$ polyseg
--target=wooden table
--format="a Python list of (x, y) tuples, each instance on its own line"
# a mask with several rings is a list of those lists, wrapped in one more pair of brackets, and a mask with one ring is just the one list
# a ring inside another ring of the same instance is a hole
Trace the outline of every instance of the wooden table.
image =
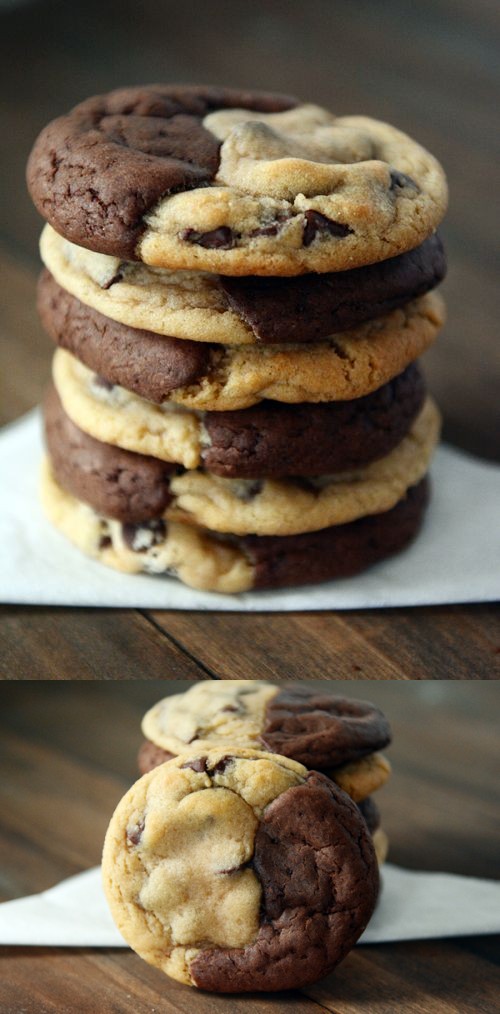
[[(500, 936), (368, 946), (356, 949), (332, 976), (301, 992), (259, 997), (219, 997), (195, 992), (168, 979), (129, 951), (101, 949), (0, 948), (0, 1009), (3, 1014), (216, 1014), (224, 1010), (236, 1014), (281, 1014), (292, 1010), (299, 1014), (465, 1014), (493, 1014), (500, 1009)], [(139, 722), (144, 710), (166, 693), (186, 688), (189, 683), (132, 681), (120, 686), (68, 683), (3, 684), (0, 693), (0, 901), (36, 892), (99, 862), (102, 839), (113, 808), (136, 775), (135, 754), (141, 740)], [(498, 736), (500, 686), (441, 681), (430, 684), (377, 683), (369, 688), (369, 697), (386, 711), (393, 726), (394, 742), (389, 751), (394, 770), (392, 779), (378, 797), (383, 823), (391, 841), (391, 861), (407, 867), (494, 878), (500, 877), (499, 837)], [(366, 696), (366, 687), (352, 681), (319, 685), (358, 697)]]
[[(24, 190), (24, 164), (34, 137), (45, 122), (85, 96), (120, 84), (159, 80), (197, 80), (290, 91), (343, 112), (361, 111), (394, 122), (431, 148), (445, 165), (451, 184), (451, 208), (443, 229), (451, 266), (444, 290), (449, 306), (449, 321), (435, 348), (424, 358), (430, 385), (444, 411), (444, 437), (461, 448), (498, 460), (500, 456), (497, 331), (500, 311), (494, 261), (498, 237), (493, 208), (498, 199), (498, 171), (494, 150), (499, 92), (496, 79), (499, 8), (492, 0), (438, 0), (416, 5), (407, 0), (388, 0), (383, 4), (290, 0), (273, 3), (215, 0), (208, 6), (187, 0), (180, 5), (91, 0), (79, 5), (43, 0), (1, 14), (0, 63), (5, 76), (0, 99), (6, 125), (0, 135), (0, 147), (7, 199), (0, 214), (0, 267), (5, 295), (0, 316), (3, 422), (16, 417), (36, 403), (49, 376), (51, 350), (36, 317), (34, 306), (39, 220)], [(216, 675), (223, 678), (258, 675), (366, 679), (489, 679), (498, 678), (498, 644), (491, 605), (444, 608), (298, 615), (238, 615), (6, 608), (0, 614), (3, 635), (0, 674), (3, 679), (122, 679)]]

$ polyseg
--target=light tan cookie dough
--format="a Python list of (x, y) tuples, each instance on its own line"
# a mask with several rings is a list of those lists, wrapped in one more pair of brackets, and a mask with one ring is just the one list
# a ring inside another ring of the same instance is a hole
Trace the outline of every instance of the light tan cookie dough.
[(41, 235), (40, 250), (43, 262), (60, 285), (83, 303), (121, 323), (162, 335), (203, 342), (243, 345), (255, 343), (255, 335), (249, 326), (230, 307), (216, 275), (205, 272), (173, 271), (148, 267), (140, 262), (123, 262), (118, 258), (93, 252), (73, 244), (59, 235), (50, 225), (46, 225)]
[(67, 351), (61, 348), (55, 352), (53, 370), (54, 381), (65, 410), (75, 424), (97, 439), (166, 460), (188, 461), (175, 455), (174, 447), (191, 456), (188, 468), (199, 461), (200, 447), (199, 424), (194, 415), (181, 416), (172, 410), (177, 406), (200, 411), (222, 411), (243, 409), (266, 399), (289, 403), (354, 400), (376, 390), (401, 372), (433, 343), (444, 320), (444, 306), (440, 295), (431, 293), (391, 313), (329, 340), (304, 346), (252, 346), (230, 347), (213, 352), (211, 372), (191, 386), (172, 390), (168, 403), (158, 406), (115, 385), (111, 391), (95, 383), (94, 374)]
[(377, 752), (358, 760), (332, 770), (327, 773), (355, 802), (361, 802), (383, 786), (391, 774), (391, 766), (388, 760), (383, 754)]
[(48, 518), (58, 530), (85, 554), (116, 570), (130, 574), (141, 573), (176, 576), (185, 584), (199, 590), (226, 593), (237, 593), (249, 590), (254, 584), (254, 568), (247, 557), (239, 548), (211, 538), (209, 534), (189, 525), (169, 523), (165, 532), (146, 527), (143, 531), (144, 545), (131, 549), (124, 536), (124, 529), (120, 522), (101, 517), (90, 507), (63, 490), (53, 477), (49, 461), (43, 463), (40, 492), (43, 508)]
[(204, 126), (222, 140), (219, 168), (212, 185), (180, 192), (163, 198), (145, 218), (146, 229), (136, 248), (137, 256), (147, 264), (177, 269), (202, 270), (225, 274), (290, 275), (346, 269), (380, 261), (417, 246), (437, 227), (447, 207), (447, 189), (444, 174), (437, 160), (411, 138), (387, 124), (362, 116), (338, 117), (315, 105), (301, 105), (291, 110), (267, 114), (235, 109), (221, 110), (204, 117)]
[(104, 889), (116, 924), (126, 940), (144, 959), (179, 981), (193, 985), (189, 966), (202, 948), (242, 948), (252, 942), (258, 934), (261, 885), (254, 869), (248, 866), (254, 855), (255, 836), (265, 808), (283, 793), (306, 782), (307, 769), (290, 759), (227, 747), (212, 750), (200, 758), (198, 752), (183, 755), (142, 777), (121, 800), (111, 820), (104, 844), (102, 867)]
[[(409, 432), (390, 454), (354, 471), (304, 480), (298, 479), (265, 480), (221, 478), (209, 472), (190, 470), (171, 477), (169, 488), (172, 499), (163, 516), (166, 520), (185, 522), (214, 531), (239, 535), (291, 535), (344, 524), (366, 515), (377, 514), (391, 509), (426, 473), (439, 436), (440, 416), (432, 400), (428, 398)], [(154, 453), (148, 448), (145, 453)]]

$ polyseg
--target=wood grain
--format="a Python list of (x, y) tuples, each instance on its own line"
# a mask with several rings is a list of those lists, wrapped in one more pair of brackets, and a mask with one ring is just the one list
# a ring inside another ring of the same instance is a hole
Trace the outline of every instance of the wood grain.
[[(2, 900), (42, 889), (99, 861), (102, 837), (114, 806), (135, 776), (135, 754), (141, 739), (139, 724), (143, 711), (162, 695), (188, 688), (190, 681), (130, 681), (120, 686), (115, 683), (4, 683), (0, 688), (0, 896)], [(358, 948), (332, 976), (301, 992), (255, 997), (220, 997), (196, 993), (169, 980), (128, 951), (31, 948), (0, 948), (0, 1012), (7, 1014), (149, 1014), (153, 1011), (192, 1014), (268, 1014), (321, 1014), (391, 1014), (400, 1010), (415, 1014), (495, 1014), (500, 978), (500, 937), (479, 937)], [(377, 798), (391, 842), (393, 862), (415, 868), (440, 869), (469, 875), (499, 877), (499, 795), (497, 771), (500, 688), (497, 683), (406, 683), (390, 681), (370, 684), (369, 697), (388, 713), (395, 739), (388, 753), (393, 765), (393, 777)], [(348, 681), (317, 682), (319, 687), (355, 697), (368, 696), (363, 683)]]

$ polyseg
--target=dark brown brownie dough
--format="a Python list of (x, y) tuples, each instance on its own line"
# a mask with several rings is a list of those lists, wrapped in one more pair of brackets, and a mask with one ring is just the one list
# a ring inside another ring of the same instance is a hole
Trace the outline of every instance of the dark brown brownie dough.
[(208, 372), (210, 368), (212, 345), (160, 336), (149, 331), (136, 329), (116, 322), (85, 305), (62, 288), (48, 271), (43, 270), (38, 281), (37, 305), (42, 324), (48, 334), (59, 346), (68, 350), (87, 366), (98, 374), (151, 401), (161, 404), (175, 388), (189, 385)]
[(341, 402), (289, 404), (267, 401), (240, 411), (207, 412), (203, 420), (212, 444), (202, 451), (204, 467), (215, 474), (225, 477), (255, 478), (296, 476), (311, 477), (352, 470), (389, 454), (406, 435), (423, 404), (425, 396), (425, 383), (417, 364), (412, 364), (401, 374), (374, 392), (361, 398)]
[(47, 393), (44, 404), (45, 437), (55, 477), (61, 486), (105, 516), (129, 523), (149, 520), (161, 515), (170, 501), (169, 478), (176, 466), (153, 458), (134, 453), (97, 441), (74, 425), (65, 413), (55, 388), (51, 386)]
[(262, 886), (261, 923), (256, 941), (242, 949), (203, 949), (190, 964), (191, 975), (197, 987), (220, 992), (229, 992), (299, 988), (327, 974), (346, 956), (365, 928), (376, 904), (379, 887), (378, 867), (369, 832), (356, 806), (345, 793), (321, 774), (310, 772), (304, 785), (288, 789), (266, 808), (257, 830), (252, 865)]
[(282, 111), (294, 107), (298, 101), (288, 96), (213, 87), (159, 84), (141, 87), (124, 88), (90, 98), (46, 126), (35, 143), (27, 165), (28, 187), (37, 209), (62, 236), (84, 247), (130, 260), (135, 259), (135, 249), (143, 228), (143, 218), (159, 199), (174, 192), (198, 187), (213, 180), (219, 165), (220, 141), (201, 125), (206, 114), (221, 108), (242, 108), (268, 112)]
[(409, 490), (405, 498), (389, 511), (361, 518), (353, 522), (295, 536), (245, 536), (239, 541), (255, 567), (254, 588), (271, 588), (312, 584), (333, 579), (351, 576), (400, 551), (410, 543), (420, 528), (429, 496), (429, 481), (425, 479)]
[(391, 730), (387, 719), (383, 713), (371, 703), (319, 693), (310, 687), (292, 684), (278, 693), (267, 705), (264, 726), (260, 739), (271, 752), (282, 754), (313, 768), (328, 769), (357, 759), (387, 746), (391, 739)]
[(345, 330), (386, 313), (429, 291), (441, 282), (446, 272), (446, 262), (443, 244), (436, 233), (415, 249), (385, 261), (360, 268), (323, 274), (308, 274), (292, 278), (221, 277), (220, 281), (231, 306), (252, 329), (259, 340), (268, 343), (317, 341), (330, 334)]
[(145, 774), (152, 770), (161, 764), (172, 759), (175, 755), (163, 749), (155, 744), (151, 741), (146, 739), (142, 743), (138, 753), (137, 761), (139, 770), (141, 775)]

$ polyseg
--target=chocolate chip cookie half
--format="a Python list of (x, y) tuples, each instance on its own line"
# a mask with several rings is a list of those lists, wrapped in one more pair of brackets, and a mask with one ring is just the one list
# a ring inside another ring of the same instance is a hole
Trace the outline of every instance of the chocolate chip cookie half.
[(112, 817), (103, 851), (103, 882), (114, 920), (128, 943), (140, 956), (180, 982), (206, 990), (224, 993), (282, 990), (304, 986), (331, 972), (353, 947), (369, 921), (378, 897), (379, 879), (376, 856), (366, 821), (350, 798), (324, 776), (282, 756), (235, 748), (192, 750), (144, 775), (125, 795)]

